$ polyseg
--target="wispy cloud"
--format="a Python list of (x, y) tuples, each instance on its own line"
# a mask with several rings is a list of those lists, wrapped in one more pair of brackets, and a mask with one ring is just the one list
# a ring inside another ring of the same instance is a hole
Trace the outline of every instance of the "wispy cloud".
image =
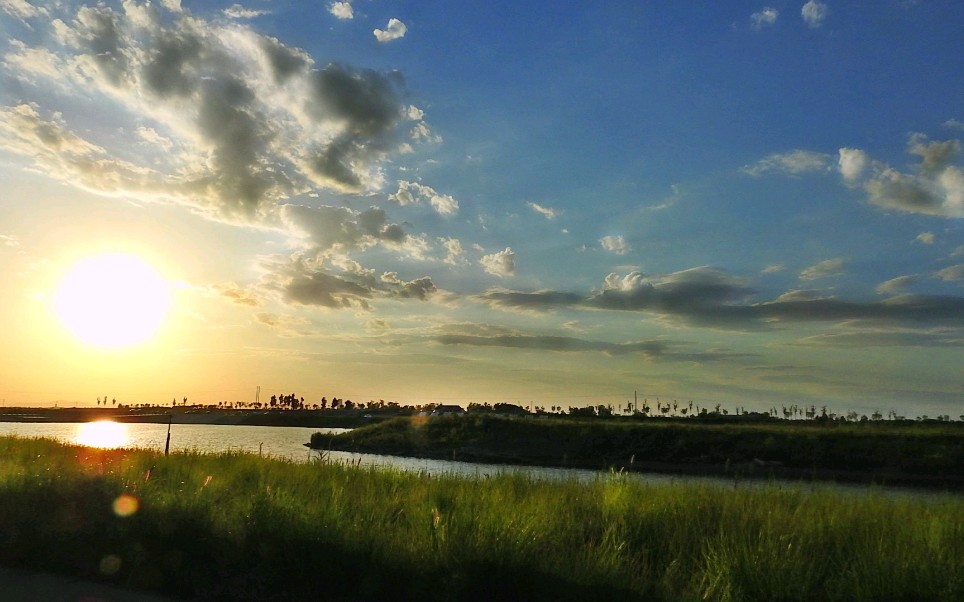
[(809, 0), (801, 9), (801, 15), (806, 24), (813, 28), (817, 28), (822, 25), (828, 14), (828, 9), (827, 4), (816, 0)]
[(845, 260), (840, 258), (835, 258), (817, 263), (802, 270), (799, 276), (801, 280), (813, 280), (841, 275), (844, 273), (843, 268)]
[(753, 176), (760, 176), (767, 173), (773, 172), (793, 175), (797, 175), (809, 172), (823, 172), (828, 171), (831, 157), (827, 154), (811, 151), (797, 149), (786, 153), (776, 153), (768, 156), (754, 164), (742, 167), (742, 171)]
[(533, 211), (541, 215), (549, 220), (555, 219), (559, 213), (557, 211), (551, 208), (543, 206), (534, 202), (527, 202), (527, 206)]
[(674, 342), (664, 339), (654, 339), (625, 342), (596, 341), (567, 336), (533, 334), (501, 328), (469, 325), (452, 325), (445, 329), (450, 331), (437, 335), (434, 340), (444, 345), (457, 345), (528, 350), (539, 350), (563, 353), (598, 352), (607, 355), (639, 354), (650, 360), (695, 362), (714, 361), (746, 357), (748, 355), (722, 350), (692, 351), (685, 350), (692, 343)]
[(0, 0), (0, 10), (15, 17), (24, 23), (29, 19), (45, 16), (49, 14), (46, 9), (36, 6), (24, 0)]
[(251, 19), (270, 14), (270, 11), (259, 9), (252, 9), (244, 7), (239, 4), (235, 4), (230, 7), (223, 10), (223, 13), (227, 16), (234, 19)]
[(609, 252), (619, 255), (624, 255), (630, 252), (633, 248), (627, 243), (622, 235), (611, 235), (604, 237), (599, 241), (603, 249)]
[(779, 15), (779, 11), (772, 7), (765, 7), (758, 12), (753, 13), (750, 17), (751, 25), (753, 28), (758, 30), (775, 24)]
[(893, 294), (905, 291), (920, 280), (920, 276), (916, 275), (906, 275), (893, 278), (879, 284), (875, 289), (878, 294)]
[(947, 267), (937, 271), (934, 274), (935, 277), (945, 281), (954, 282), (964, 282), (964, 264), (958, 264), (956, 265)]

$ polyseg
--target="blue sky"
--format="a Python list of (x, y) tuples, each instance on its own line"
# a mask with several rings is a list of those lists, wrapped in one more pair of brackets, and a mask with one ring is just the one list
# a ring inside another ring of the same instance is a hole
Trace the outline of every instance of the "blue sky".
[[(964, 136), (964, 7), (954, 2), (810, 2), (652, 3), (294, 1), (41, 3), (0, 0), (0, 171), (0, 263), (9, 293), (0, 303), (9, 319), (4, 399), (26, 403), (87, 402), (104, 390), (129, 403), (189, 395), (199, 401), (248, 400), (255, 386), (303, 395), (425, 402), (509, 401), (547, 406), (623, 403), (634, 394), (761, 410), (793, 403), (915, 415), (961, 414), (964, 398), (959, 359), (964, 341), (964, 171), (959, 140)], [(75, 262), (99, 252), (130, 253), (155, 267), (172, 289), (171, 311), (154, 339), (122, 350), (97, 349), (61, 328), (49, 301)]]

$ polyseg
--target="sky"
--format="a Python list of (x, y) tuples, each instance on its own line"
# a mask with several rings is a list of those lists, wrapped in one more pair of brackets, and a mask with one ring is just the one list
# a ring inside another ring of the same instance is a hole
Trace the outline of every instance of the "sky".
[[(793, 404), (914, 416), (964, 413), (964, 162), (960, 151), (964, 130), (964, 3), (881, 1), (648, 2), (248, 1), (242, 3), (181, 0), (98, 2), (0, 0), (0, 316), (0, 396), (4, 405), (88, 405), (105, 396), (126, 403), (253, 401), (270, 393), (407, 403), (515, 403), (550, 407), (625, 403), (634, 397), (759, 411)], [(106, 254), (143, 267), (81, 270)], [(105, 343), (77, 322), (121, 335)], [(124, 340), (142, 324), (152, 325), (144, 338)]]

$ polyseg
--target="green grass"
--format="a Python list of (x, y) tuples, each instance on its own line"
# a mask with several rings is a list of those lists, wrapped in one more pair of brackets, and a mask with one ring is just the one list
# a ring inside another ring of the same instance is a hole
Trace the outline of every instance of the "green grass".
[(752, 470), (755, 459), (779, 466), (778, 470), (793, 478), (810, 475), (892, 482), (916, 482), (940, 488), (964, 486), (964, 424), (920, 424), (807, 422), (787, 421), (717, 424), (693, 420), (516, 419), (479, 415), (430, 418), (397, 418), (339, 435), (313, 435), (313, 445), (319, 448), (484, 461), (598, 468), (615, 467), (657, 469), (660, 462), (676, 470), (747, 466)]
[[(964, 497), (947, 495), (895, 496), (879, 491), (859, 495), (821, 489), (811, 492), (771, 487), (724, 487), (689, 484), (648, 486), (623, 475), (611, 474), (591, 483), (534, 481), (524, 476), (467, 479), (319, 464), (298, 464), (240, 454), (175, 454), (168, 458), (149, 451), (99, 451), (40, 440), (0, 438), (0, 564), (108, 581), (122, 586), (202, 599), (455, 600), (525, 599), (530, 600), (964, 600)], [(140, 508), (128, 517), (115, 514), (114, 503), (122, 494), (137, 498)]]

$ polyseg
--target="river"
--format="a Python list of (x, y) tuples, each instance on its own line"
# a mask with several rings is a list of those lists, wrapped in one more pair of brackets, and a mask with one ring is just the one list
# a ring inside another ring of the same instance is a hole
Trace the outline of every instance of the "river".
[[(173, 424), (171, 428), (170, 451), (196, 451), (208, 453), (243, 452), (298, 462), (318, 461), (320, 454), (304, 446), (315, 432), (338, 433), (350, 430), (339, 428), (251, 426), (238, 425)], [(326, 452), (328, 461), (357, 465), (361, 467), (382, 467), (437, 475), (445, 474), (469, 477), (483, 477), (506, 473), (524, 473), (534, 478), (591, 481), (606, 474), (599, 471), (578, 469), (487, 464), (332, 451)], [(110, 423), (110, 429), (92, 429), (89, 425), (98, 423), (0, 423), (0, 436), (45, 437), (68, 443), (106, 447), (124, 447), (152, 449), (162, 451), (165, 447), (168, 425), (149, 423)], [(722, 486), (767, 486), (767, 481), (752, 481), (713, 477), (702, 477), (645, 473), (631, 473), (631, 477), (654, 485), (684, 482), (712, 484)], [(811, 489), (831, 487), (836, 490), (858, 493), (881, 489), (858, 485), (832, 484), (811, 484), (779, 481), (780, 486)], [(919, 495), (934, 497), (932, 493), (888, 487), (887, 493)]]

